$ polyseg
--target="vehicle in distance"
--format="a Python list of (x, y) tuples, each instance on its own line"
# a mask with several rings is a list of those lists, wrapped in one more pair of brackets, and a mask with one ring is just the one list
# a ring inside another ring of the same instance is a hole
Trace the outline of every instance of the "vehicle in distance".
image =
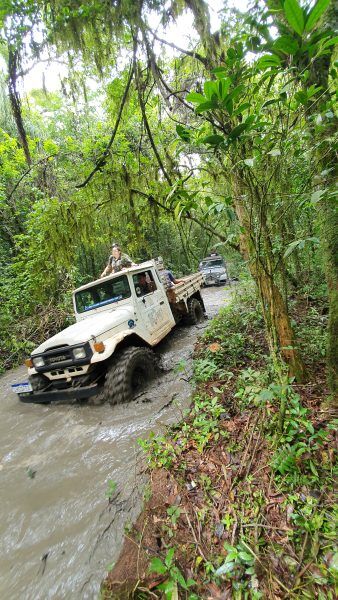
[(202, 260), (199, 265), (199, 270), (202, 274), (204, 279), (204, 285), (225, 285), (228, 280), (228, 275), (225, 261), (220, 255), (216, 254), (207, 257)]
[(182, 282), (168, 289), (153, 260), (141, 264), (84, 285), (73, 292), (73, 302), (76, 322), (37, 347), (26, 362), (29, 381), (12, 386), (22, 401), (43, 403), (58, 400), (87, 398), (94, 396), (97, 403), (107, 401), (113, 404), (131, 399), (156, 372), (155, 354), (152, 350), (172, 329), (181, 318), (193, 325), (204, 318), (205, 309), (200, 290), (203, 282), (202, 273), (186, 276)]

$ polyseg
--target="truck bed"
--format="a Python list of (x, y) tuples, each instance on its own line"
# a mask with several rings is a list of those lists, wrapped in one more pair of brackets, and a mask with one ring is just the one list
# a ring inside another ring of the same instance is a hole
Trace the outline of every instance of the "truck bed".
[(184, 281), (180, 283), (175, 285), (167, 290), (167, 296), (170, 304), (177, 304), (183, 300), (183, 301), (194, 295), (193, 294), (201, 289), (203, 280), (203, 275), (199, 272), (188, 276), (184, 278)]

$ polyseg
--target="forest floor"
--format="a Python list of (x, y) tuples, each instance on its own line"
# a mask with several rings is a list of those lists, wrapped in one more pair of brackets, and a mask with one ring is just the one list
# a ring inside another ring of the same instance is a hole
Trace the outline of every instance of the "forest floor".
[(150, 482), (145, 494), (145, 507), (135, 526), (126, 532), (124, 546), (119, 559), (103, 583), (101, 595), (106, 600), (116, 598), (218, 599), (301, 598), (334, 599), (337, 565), (333, 488), (334, 458), (334, 416), (325, 385), (324, 354), (325, 306), (319, 300), (306, 298), (293, 309), (302, 351), (307, 363), (308, 380), (304, 385), (295, 385), (268, 357), (263, 324), (252, 294), (240, 291), (212, 322), (196, 346), (194, 364), (194, 391), (191, 407), (182, 421), (172, 427), (163, 435), (141, 442), (148, 459)]

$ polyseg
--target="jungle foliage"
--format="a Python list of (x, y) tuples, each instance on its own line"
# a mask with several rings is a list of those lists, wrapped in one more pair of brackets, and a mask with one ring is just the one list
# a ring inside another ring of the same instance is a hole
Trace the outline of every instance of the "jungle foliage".
[[(309, 326), (315, 313), (316, 323), (303, 347), (307, 370), (315, 373), (310, 384), (296, 384), (285, 372), (281, 378), (267, 354), (260, 307), (250, 285), (239, 287), (229, 303), (209, 325), (197, 345), (194, 362), (194, 391), (191, 407), (180, 421), (161, 433), (139, 441), (152, 471), (151, 494), (147, 491), (145, 512), (128, 535), (138, 559), (139, 570), (129, 570), (123, 593), (118, 568), (110, 573), (104, 583), (102, 597), (106, 600), (117, 598), (219, 599), (249, 600), (284, 598), (304, 598), (333, 599), (337, 593), (336, 508), (334, 497), (335, 464), (333, 444), (336, 421), (322, 402), (324, 355), (312, 353), (312, 343), (321, 349), (325, 335), (321, 322), (322, 303), (312, 299), (308, 316), (301, 320), (301, 326)], [(299, 312), (292, 313), (299, 322)]]
[[(277, 369), (282, 360), (299, 382), (308, 376), (290, 314), (290, 299), (312, 294), (326, 281), (329, 304), (327, 364), (331, 390), (336, 390), (337, 326), (337, 216), (334, 192), (334, 167), (336, 154), (334, 2), (319, 0), (313, 4), (299, 4), (298, 0), (269, 0), (254, 4), (244, 13), (222, 6), (219, 32), (211, 33), (208, 5), (203, 0), (162, 2), (158, 0), (106, 2), (72, 0), (6, 1), (1, 8), (2, 52), (8, 71), (1, 81), (0, 186), (0, 247), (3, 345), (0, 358), (8, 367), (43, 336), (66, 321), (70, 312), (69, 292), (72, 287), (98, 275), (106, 259), (111, 241), (118, 240), (137, 261), (160, 253), (178, 274), (195, 269), (200, 258), (215, 244), (237, 268), (241, 258), (257, 285), (270, 353)], [(21, 98), (20, 80), (28, 78), (33, 61), (61, 61), (68, 67), (59, 92), (49, 92), (44, 86)], [(195, 41), (187, 50), (178, 47), (166, 38), (166, 30), (188, 10), (194, 19)], [(159, 25), (155, 31), (150, 24), (156, 15)]]

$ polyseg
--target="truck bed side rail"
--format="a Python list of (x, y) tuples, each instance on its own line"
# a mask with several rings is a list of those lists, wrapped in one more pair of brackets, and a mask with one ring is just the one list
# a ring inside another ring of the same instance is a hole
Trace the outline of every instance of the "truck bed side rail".
[(201, 289), (203, 280), (203, 275), (199, 272), (188, 276), (184, 278), (184, 281), (175, 285), (174, 287), (167, 290), (168, 301), (172, 304), (178, 303), (194, 295), (193, 294)]

